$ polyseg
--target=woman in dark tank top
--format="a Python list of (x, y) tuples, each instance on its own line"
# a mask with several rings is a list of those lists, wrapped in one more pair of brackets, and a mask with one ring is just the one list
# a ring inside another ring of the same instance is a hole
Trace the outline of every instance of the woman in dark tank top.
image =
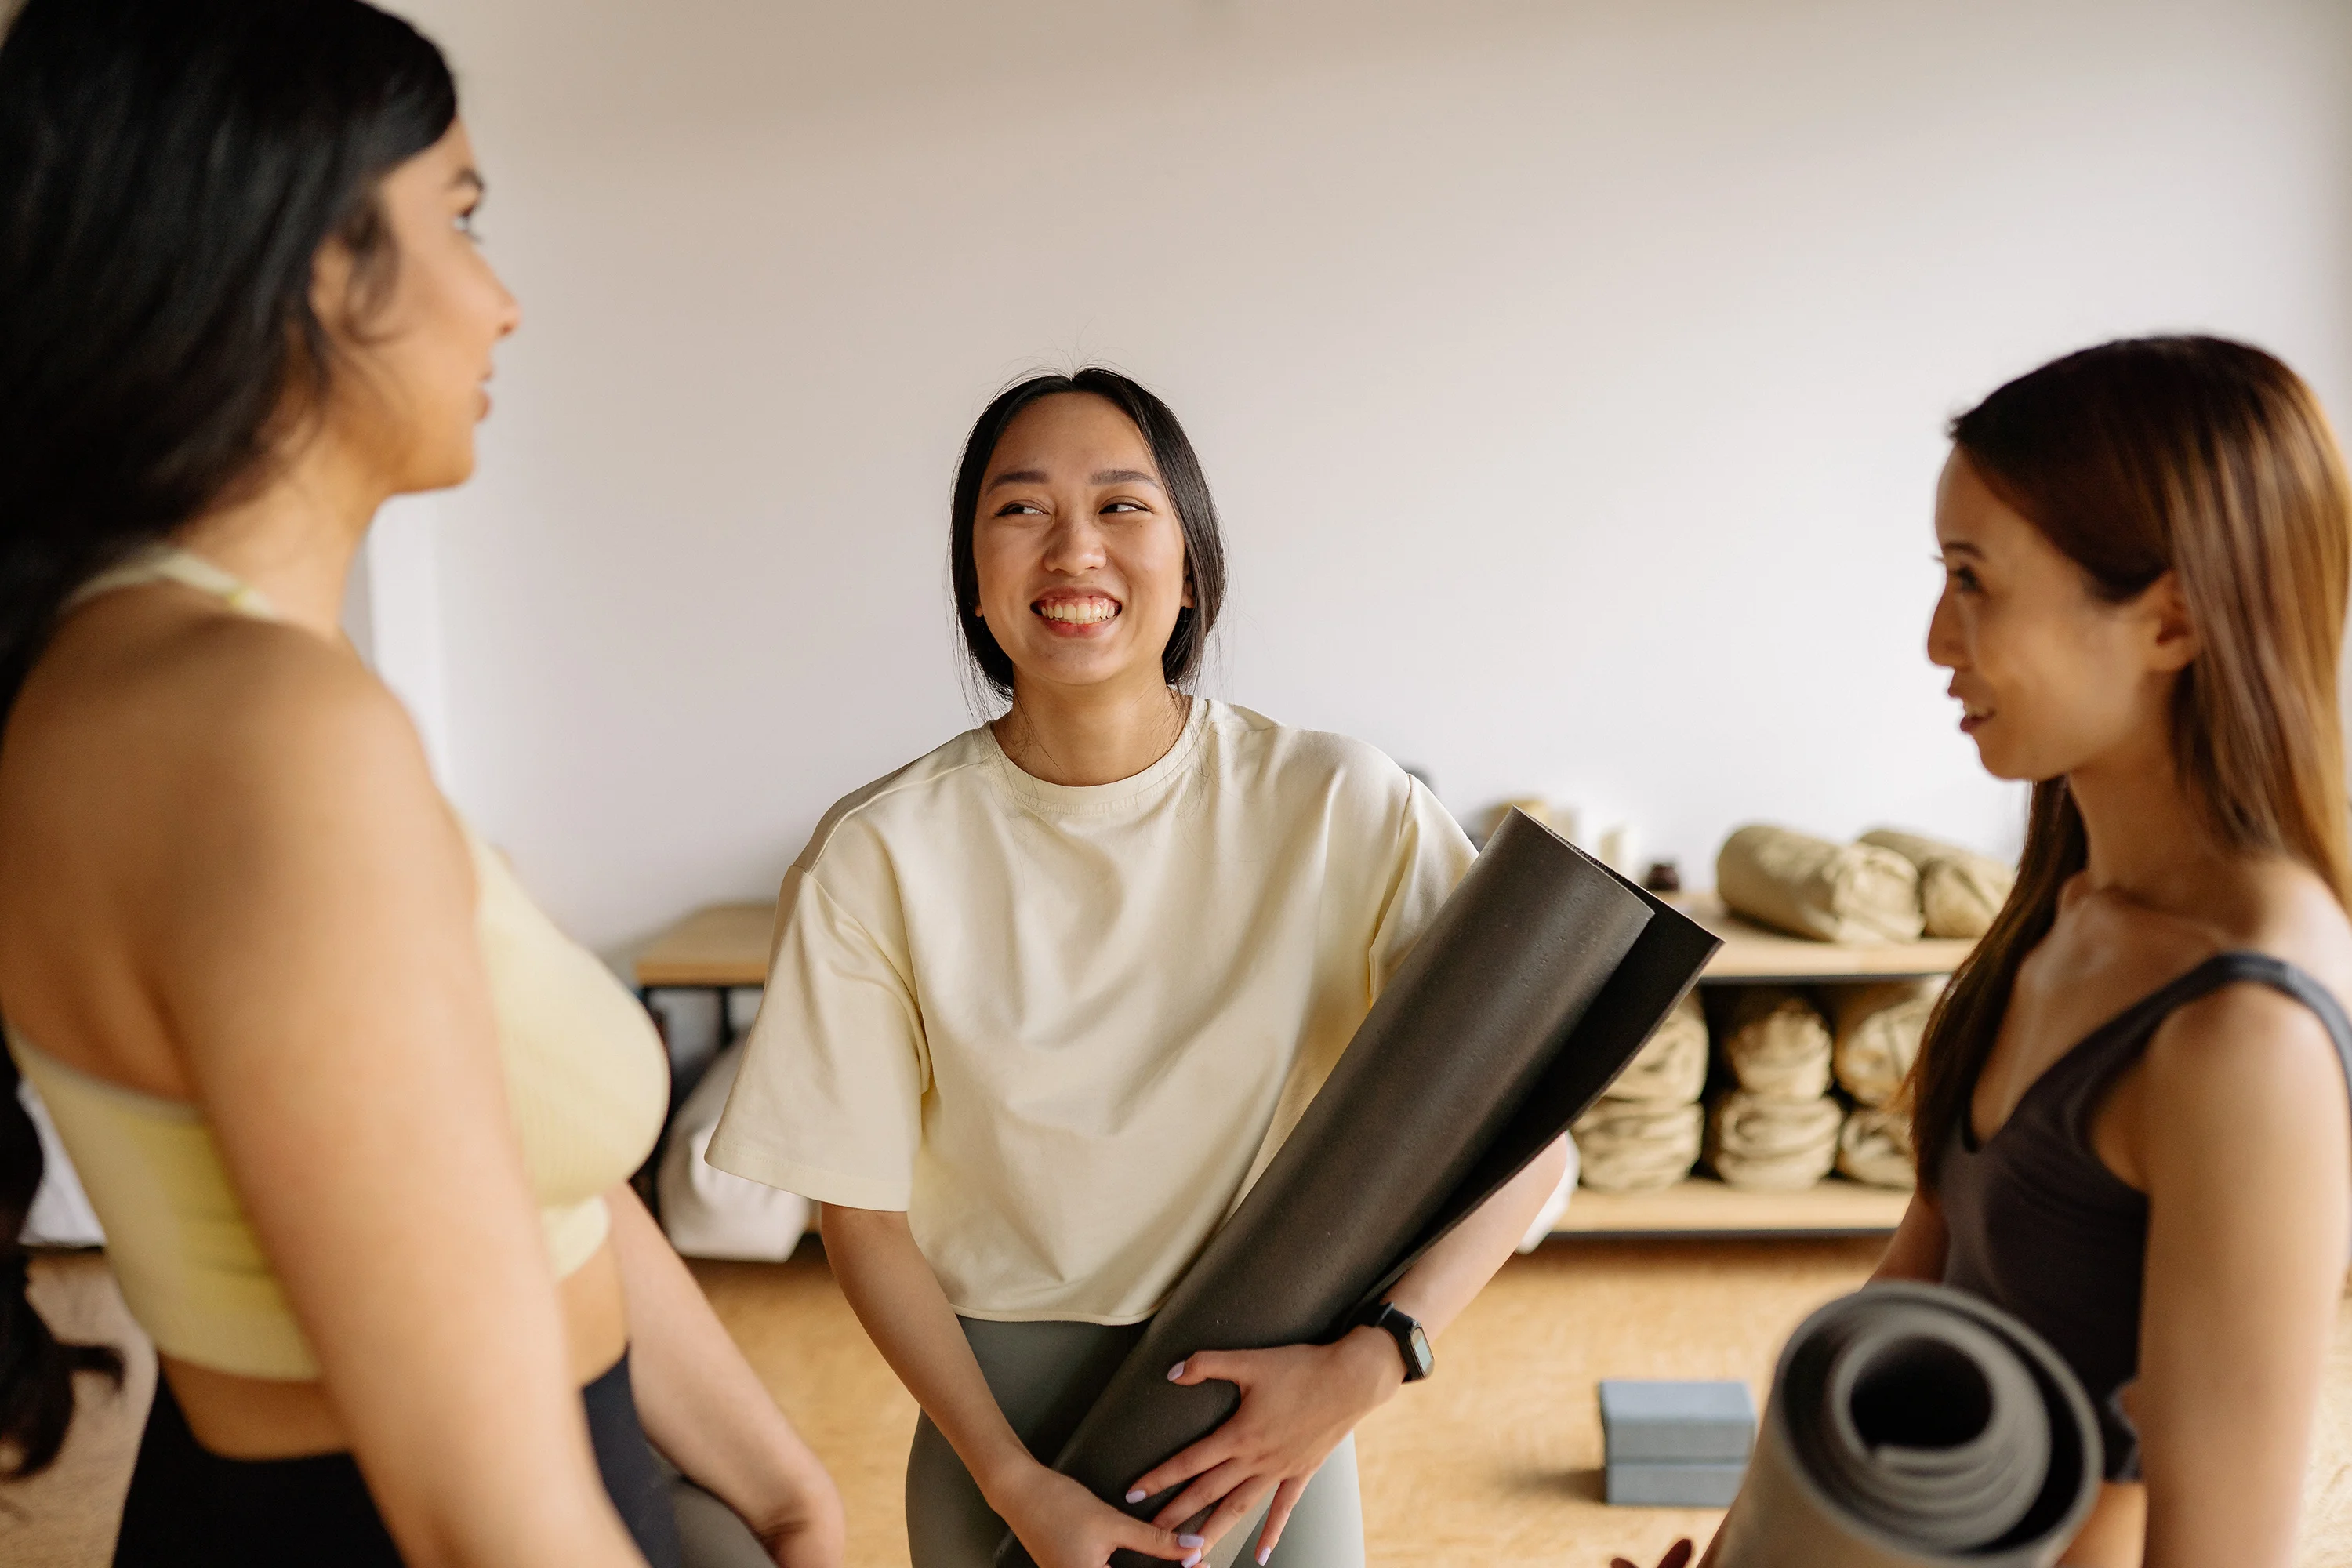
[(2290, 1563), (2315, 1405), (2352, 1236), (2352, 1026), (2338, 998), (2352, 994), (2352, 868), (2336, 683), (2352, 551), (2352, 501), (2335, 439), (2312, 393), (2277, 359), (2239, 343), (2190, 337), (2116, 342), (2066, 357), (2009, 384), (1955, 422), (1935, 519), (1947, 579), (1927, 637), (1990, 773), (2035, 783), (2016, 893), (1940, 1003), (1911, 1083), (1922, 1183), (1877, 1277), (1940, 1280), (1993, 1300), (2041, 1331), (2080, 1376), (2101, 1416), (2108, 1486), (2065, 1562), (2086, 1568)]

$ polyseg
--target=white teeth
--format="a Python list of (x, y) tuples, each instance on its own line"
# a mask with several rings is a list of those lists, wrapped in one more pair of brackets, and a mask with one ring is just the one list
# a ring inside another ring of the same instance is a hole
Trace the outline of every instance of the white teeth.
[(1112, 618), (1119, 610), (1117, 602), (1101, 596), (1079, 599), (1059, 599), (1036, 605), (1038, 613), (1046, 620), (1076, 625), (1097, 624)]

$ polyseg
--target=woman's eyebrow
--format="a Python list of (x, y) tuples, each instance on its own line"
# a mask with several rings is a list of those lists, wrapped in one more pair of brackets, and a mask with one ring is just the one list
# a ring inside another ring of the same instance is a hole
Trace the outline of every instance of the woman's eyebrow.
[(1042, 469), (1025, 468), (1006, 471), (998, 475), (989, 482), (987, 489), (991, 490), (1009, 484), (1045, 483), (1048, 478)]
[(1156, 476), (1145, 471), (1133, 469), (1108, 469), (1097, 471), (1090, 477), (1095, 485), (1106, 485), (1139, 483), (1151, 485), (1155, 488), (1161, 488)]
[(1976, 544), (1961, 540), (1940, 542), (1939, 547), (1944, 554), (1966, 554), (1983, 559), (1984, 552)]

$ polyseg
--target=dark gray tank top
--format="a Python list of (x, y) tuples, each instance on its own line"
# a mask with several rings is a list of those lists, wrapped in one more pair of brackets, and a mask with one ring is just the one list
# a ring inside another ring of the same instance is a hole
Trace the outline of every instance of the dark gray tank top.
[(2176, 1009), (2233, 982), (2267, 984), (2309, 1007), (2322, 1021), (2352, 1078), (2352, 1020), (2329, 991), (2294, 965), (2265, 954), (2236, 951), (2217, 955), (2138, 1002), (2081, 1040), (2032, 1083), (2003, 1125), (1979, 1147), (1965, 1109), (1945, 1150), (1937, 1196), (1949, 1234), (1944, 1281), (2015, 1314), (2044, 1337), (2080, 1378), (2100, 1419), (2108, 1480), (2139, 1479), (2138, 1437), (2118, 1400), (2137, 1374), (2148, 1211), (2147, 1197), (2108, 1171), (2091, 1146), (2091, 1119), (2116, 1077), (2139, 1057), (2156, 1028)]

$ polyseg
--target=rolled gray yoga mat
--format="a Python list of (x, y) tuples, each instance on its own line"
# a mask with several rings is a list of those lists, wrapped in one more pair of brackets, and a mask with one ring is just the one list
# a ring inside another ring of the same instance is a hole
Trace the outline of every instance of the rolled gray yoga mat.
[[(1171, 1494), (1129, 1506), (1122, 1498), (1139, 1477), (1223, 1424), (1239, 1402), (1231, 1384), (1177, 1386), (1165, 1379), (1172, 1363), (1197, 1352), (1332, 1341), (1359, 1308), (1388, 1289), (1422, 1254), (1557, 1140), (1623, 1068), (1694, 981), (1718, 942), (1710, 933), (1515, 810), (1492, 838), (1360, 1026), (1337, 1067), (1253, 1189), (1205, 1246), (1059, 1455), (1055, 1468), (1135, 1516), (1149, 1519)], [(1001, 1568), (1031, 1568), (1029, 1552), (1009, 1533), (996, 1556)], [(1156, 1561), (1121, 1552), (1118, 1568), (1150, 1568)]]
[(2097, 1426), (2080, 1384), (2039, 1335), (2004, 1312), (1971, 1296), (1939, 1286), (1888, 1282), (1829, 1303), (1801, 1324), (1784, 1350), (1747, 1479), (1725, 1521), (1716, 1550), (1716, 1568), (2052, 1568), (2095, 1501), (2102, 1464)]

